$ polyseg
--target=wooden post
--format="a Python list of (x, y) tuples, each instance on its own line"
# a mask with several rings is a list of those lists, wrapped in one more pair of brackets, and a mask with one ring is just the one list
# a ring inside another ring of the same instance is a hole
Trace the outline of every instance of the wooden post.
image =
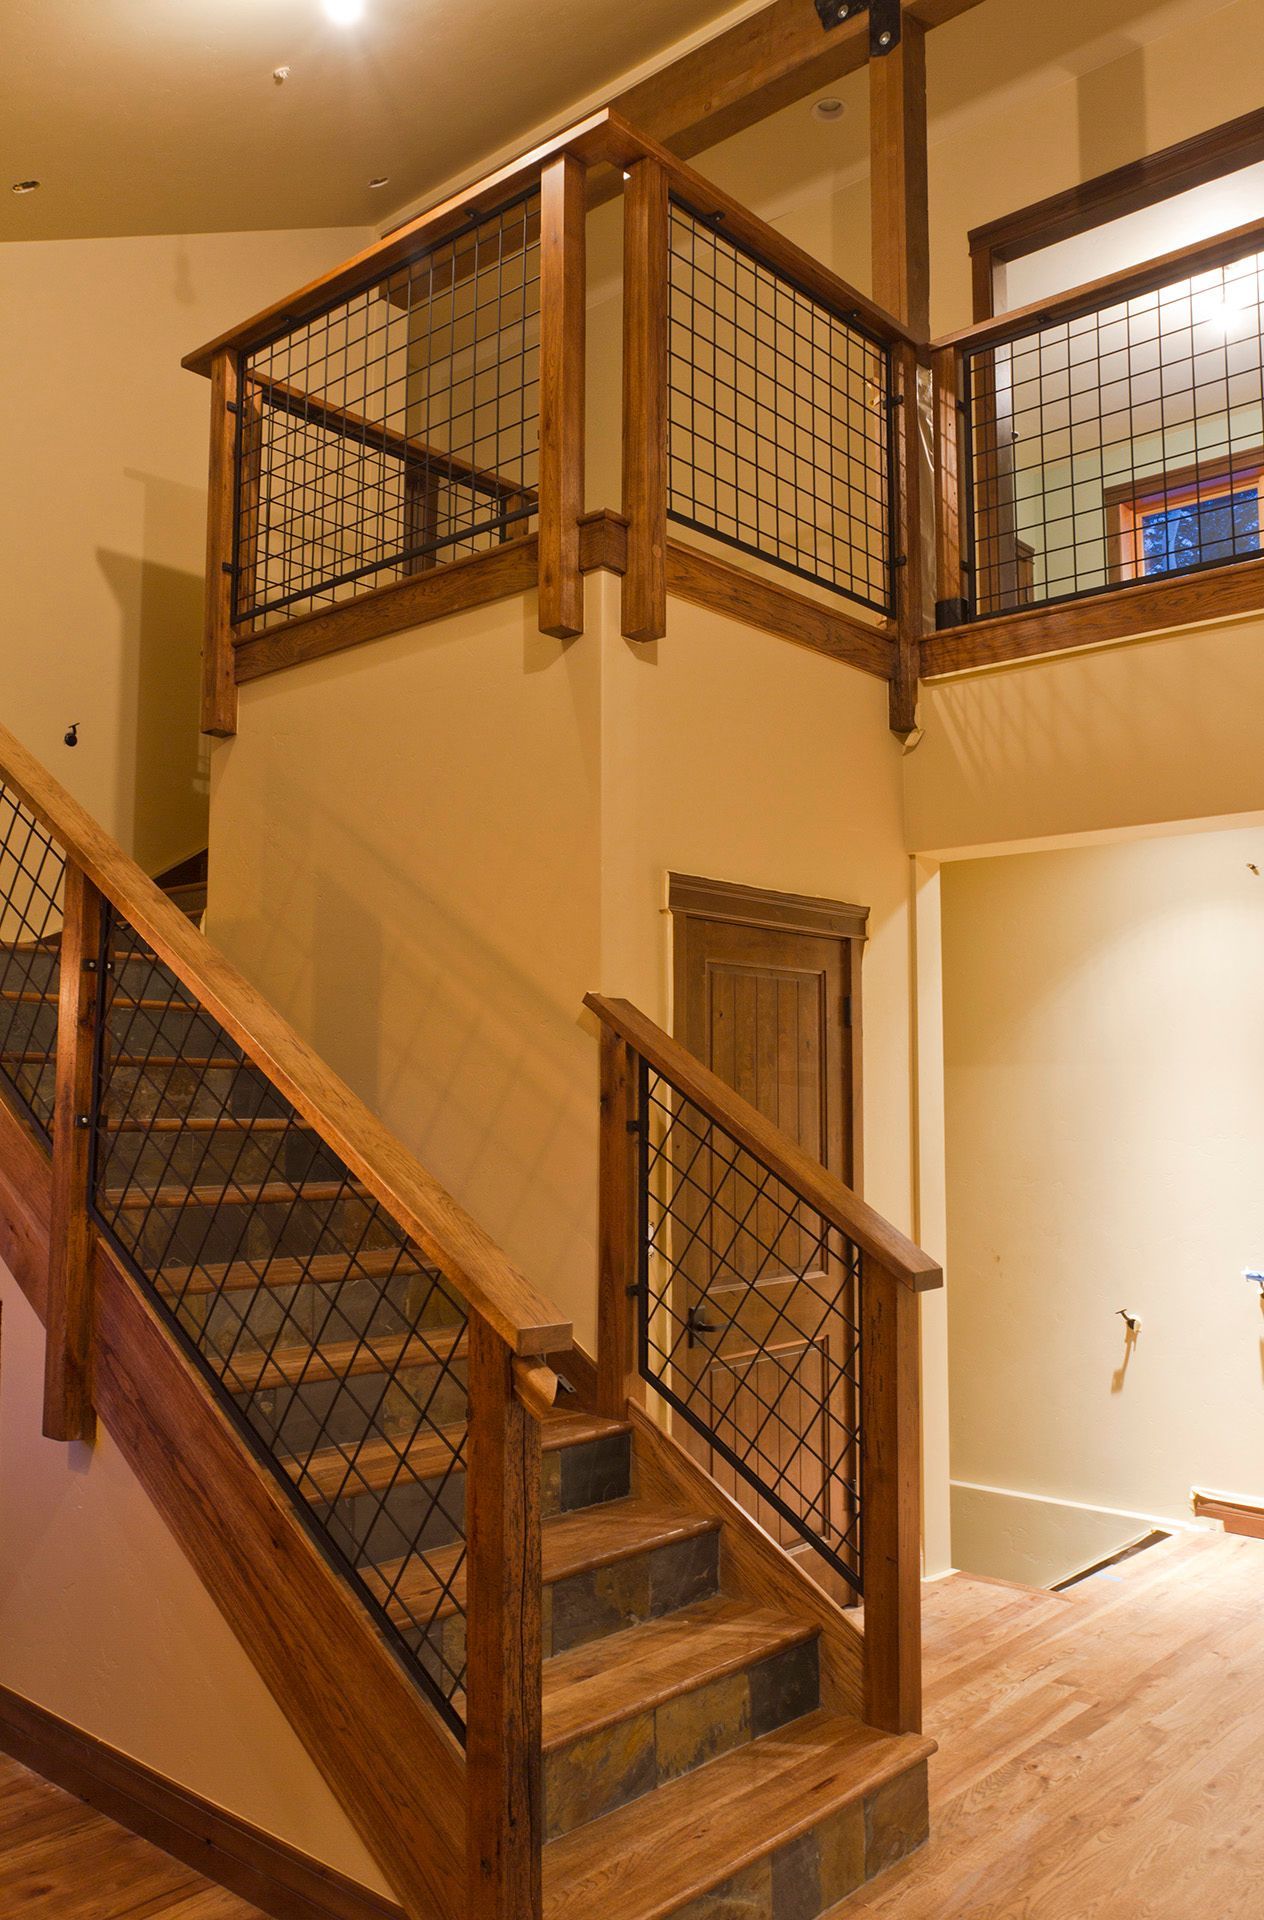
[(202, 665), (202, 732), (221, 737), (235, 735), (237, 725), (237, 692), (233, 640), (233, 576), (229, 570), (234, 560), (234, 538), (237, 425), (239, 380), (237, 356), (230, 348), (215, 353), (211, 374), (211, 407), (204, 635)]
[[(874, 299), (896, 317), (917, 341), (929, 334), (929, 239), (925, 51), (925, 29), (905, 10), (899, 43), (890, 53), (870, 55), (872, 279)], [(897, 349), (897, 391), (903, 394), (898, 438), (901, 447), (899, 552), (904, 559), (896, 574), (897, 634), (890, 698), (890, 727), (906, 735), (915, 725), (921, 640), (931, 627), (933, 584), (927, 576), (933, 494), (930, 471), (930, 450), (922, 436), (917, 358), (904, 349)]]
[[(418, 461), (405, 461), (403, 478), (403, 536), (406, 550), (426, 547), (437, 538), (439, 510), (439, 477), (425, 464)], [(436, 551), (410, 552), (403, 569), (406, 576), (412, 577), (434, 569), (438, 560)]]
[(502, 1339), (474, 1312), (469, 1327), (469, 1416), (467, 1478), (467, 1644), (468, 1920), (540, 1920), (542, 1909), (542, 1579), (540, 1513), (541, 1448), (539, 1424), (515, 1393), (512, 1357)]
[(633, 165), (625, 190), (623, 377), (623, 511), (628, 520), (627, 561), (622, 590), (622, 631), (625, 637), (642, 642), (661, 638), (666, 632), (666, 566), (668, 463), (668, 340), (670, 261), (668, 177), (659, 162), (644, 158)]
[(93, 1306), (91, 1286), (92, 1232), (88, 1213), (91, 1133), (81, 1121), (91, 1110), (98, 994), (101, 905), (99, 893), (78, 867), (67, 861), (64, 881), (50, 1218), (43, 1431), (50, 1439), (92, 1441), (95, 1428), (91, 1384)]
[(962, 540), (962, 508), (960, 460), (960, 363), (955, 349), (938, 350), (933, 359), (935, 418), (935, 462), (937, 489), (936, 520), (936, 626), (959, 625), (966, 619), (968, 602), (963, 567)]
[(638, 1059), (633, 1049), (603, 1021), (600, 1039), (601, 1085), (600, 1106), (599, 1195), (598, 1405), (604, 1417), (624, 1419), (628, 1400), (643, 1397), (636, 1352), (636, 1299), (630, 1290), (639, 1280), (638, 1244), (640, 1143), (634, 1124), (638, 1120), (636, 1090)]
[(871, 1725), (893, 1733), (921, 1731), (921, 1695), (919, 1309), (917, 1293), (866, 1256), (861, 1273), (861, 1385), (862, 1463), (861, 1499), (864, 1590), (864, 1719)]
[(541, 632), (564, 639), (583, 633), (584, 585), (580, 570), (579, 521), (584, 511), (586, 266), (585, 262), (586, 168), (575, 156), (563, 153), (544, 167), (541, 174), (540, 300), (541, 306), (539, 487), (539, 624)]

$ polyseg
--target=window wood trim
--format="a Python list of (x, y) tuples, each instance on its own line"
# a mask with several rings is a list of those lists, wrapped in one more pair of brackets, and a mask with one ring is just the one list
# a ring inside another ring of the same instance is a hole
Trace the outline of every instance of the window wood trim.
[(1259, 109), (982, 225), (969, 232), (975, 323), (995, 317), (994, 276), (995, 267), (1264, 160), (1264, 109)]
[(772, 929), (862, 941), (868, 939), (868, 908), (820, 897), (796, 894), (671, 872), (668, 877), (668, 909), (674, 915), (690, 916)]

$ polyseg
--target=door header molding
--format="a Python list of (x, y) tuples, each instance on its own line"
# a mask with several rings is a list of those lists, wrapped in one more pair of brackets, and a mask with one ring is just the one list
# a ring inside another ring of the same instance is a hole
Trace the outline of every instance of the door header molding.
[(781, 892), (737, 883), (671, 872), (668, 876), (668, 909), (674, 914), (862, 941), (867, 938), (868, 908), (816, 896)]

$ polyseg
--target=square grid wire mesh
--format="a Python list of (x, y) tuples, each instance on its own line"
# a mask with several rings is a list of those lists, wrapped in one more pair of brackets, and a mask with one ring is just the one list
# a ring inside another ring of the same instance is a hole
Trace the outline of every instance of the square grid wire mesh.
[(462, 1732), (465, 1656), (466, 1309), (405, 1233), (124, 920), (110, 917), (104, 937), (104, 1023), (94, 1117), (94, 1203), (97, 1217), (211, 1380), (235, 1424), (284, 1485), (325, 1555), (348, 1577), (455, 1732)]
[(675, 200), (670, 208), (669, 384), (669, 516), (692, 528), (884, 614), (893, 612), (892, 377), (889, 349), (718, 231), (716, 225)]
[(1027, 329), (1021, 336), (965, 356), (967, 550), (972, 560), (972, 612), (976, 617), (1108, 591), (1147, 578), (1223, 565), (1261, 552), (1260, 476), (1264, 465), (1264, 387), (1260, 368), (1264, 341), (1259, 253), (1061, 321)]
[(42, 1136), (51, 1140), (54, 1113), (65, 855), (16, 794), (0, 783), (0, 1070)]
[(312, 613), (526, 533), (537, 503), (539, 425), (539, 196), (533, 191), (416, 256), (245, 355), (241, 367), (234, 557), (234, 621), (250, 630), (274, 617)]
[(759, 1517), (773, 1531), (807, 1540), (859, 1593), (862, 1589), (859, 1294), (862, 1280), (860, 1251), (671, 1082), (642, 1062), (639, 1097), (641, 1155), (638, 1311), (640, 1372), (711, 1447), (713, 1471), (720, 1465), (760, 1496)]

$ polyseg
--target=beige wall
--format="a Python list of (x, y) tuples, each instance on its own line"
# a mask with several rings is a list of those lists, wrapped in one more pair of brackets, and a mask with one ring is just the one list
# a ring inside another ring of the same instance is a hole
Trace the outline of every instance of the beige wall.
[(332, 1795), (108, 1435), (101, 1433), (93, 1450), (40, 1438), (44, 1338), (40, 1323), (8, 1271), (0, 1267), (0, 1543), (0, 1682), (224, 1808), (380, 1891), (384, 1883)]
[[(1264, 1498), (1264, 1322), (1258, 1290), (1244, 1283), (1243, 1269), (1264, 1267), (1264, 1007), (1259, 988), (1264, 936), (1264, 826), (950, 864), (943, 870), (953, 1479), (973, 1486), (1188, 1522), (1191, 1486)], [(1142, 1328), (1131, 1352), (1118, 1308), (1141, 1314)]]
[[(6, 602), (0, 649), (4, 696), (0, 719), (30, 746), (145, 866), (156, 871), (205, 845), (208, 791), (197, 709), (205, 539), (208, 384), (180, 369), (182, 354), (357, 248), (366, 237), (359, 228), (11, 244), (0, 248), (0, 359), (6, 389), (0, 440), (0, 566)], [(81, 722), (79, 748), (68, 752), (61, 737), (70, 722)]]

